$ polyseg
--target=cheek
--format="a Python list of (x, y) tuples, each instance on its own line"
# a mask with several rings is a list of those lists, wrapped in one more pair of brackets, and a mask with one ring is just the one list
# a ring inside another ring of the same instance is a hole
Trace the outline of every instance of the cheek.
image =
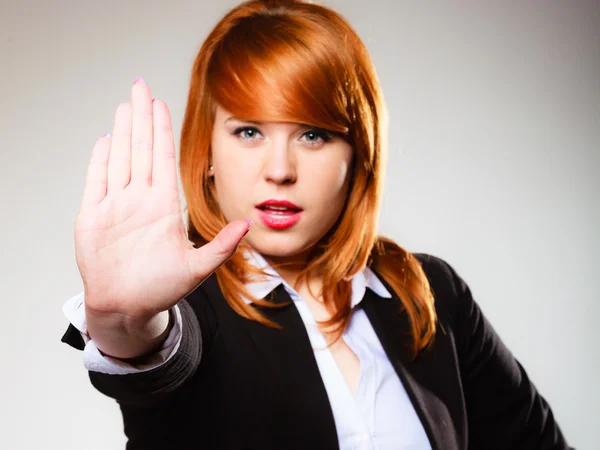
[(217, 200), (222, 211), (228, 219), (233, 219), (232, 214), (236, 214), (237, 208), (248, 195), (248, 183), (245, 177), (246, 175), (243, 170), (240, 170), (235, 163), (229, 163), (225, 165), (216, 166), (217, 161), (215, 159), (215, 172), (214, 181)]
[(220, 139), (214, 139), (212, 145), (212, 163), (214, 167), (214, 180), (216, 199), (222, 212), (228, 220), (235, 219), (238, 214), (235, 206), (240, 204), (240, 198), (244, 192), (243, 187), (247, 184), (244, 180), (245, 173), (242, 169), (239, 158), (229, 149), (227, 143)]
[(237, 152), (231, 151), (223, 151), (213, 156), (214, 172), (215, 195), (218, 204), (227, 221), (248, 218), (248, 214), (252, 212), (254, 203), (258, 200), (257, 195), (256, 188), (259, 178), (257, 178), (259, 160), (256, 158), (246, 158), (242, 156)]
[(345, 162), (341, 164), (339, 168), (337, 178), (338, 176), (338, 181), (340, 188), (344, 188), (347, 189), (350, 176), (350, 171), (351, 167), (350, 167), (349, 163)]
[(319, 196), (329, 201), (341, 198), (345, 198), (348, 189), (351, 166), (351, 162), (350, 158), (338, 158), (326, 158), (328, 160), (318, 161), (317, 165), (311, 168), (310, 173), (312, 173), (311, 184), (318, 187)]
[(226, 131), (221, 130), (214, 134), (211, 145), (212, 161), (214, 167), (215, 177), (215, 183), (218, 189), (225, 190), (230, 190), (232, 186), (229, 180), (236, 176), (240, 175), (241, 171), (240, 166), (243, 166), (243, 154), (239, 154), (233, 146), (231, 140)]

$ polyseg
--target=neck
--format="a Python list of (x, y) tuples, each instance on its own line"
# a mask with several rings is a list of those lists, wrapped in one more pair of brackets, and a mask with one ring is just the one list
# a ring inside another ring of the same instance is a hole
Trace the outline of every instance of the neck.
[[(304, 252), (304, 253), (290, 257), (279, 257), (266, 255), (262, 255), (265, 259), (290, 286), (295, 287), (300, 274), (306, 268), (310, 261), (308, 252)], [(318, 271), (314, 270), (309, 274), (308, 281), (313, 292), (320, 292), (322, 284), (322, 274)], [(301, 290), (308, 285), (305, 279), (298, 288)]]

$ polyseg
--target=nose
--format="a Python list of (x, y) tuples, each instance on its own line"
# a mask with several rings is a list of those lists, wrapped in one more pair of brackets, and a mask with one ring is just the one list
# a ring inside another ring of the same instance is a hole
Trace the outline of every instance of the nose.
[(265, 154), (264, 173), (265, 179), (269, 182), (277, 184), (292, 184), (296, 182), (297, 176), (296, 158), (293, 147), (286, 138), (277, 139), (273, 139), (269, 149)]

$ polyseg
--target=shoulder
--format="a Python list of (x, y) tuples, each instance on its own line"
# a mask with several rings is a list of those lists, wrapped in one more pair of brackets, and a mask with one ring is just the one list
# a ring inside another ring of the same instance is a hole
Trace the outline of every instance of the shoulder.
[(470, 291), (467, 284), (450, 263), (440, 257), (425, 253), (413, 253), (413, 256), (418, 260), (429, 283), (434, 297), (436, 312), (441, 320), (445, 318), (453, 322), (459, 316), (465, 313), (465, 309), (470, 309), (473, 303)]
[(462, 295), (467, 287), (465, 282), (458, 274), (454, 268), (445, 260), (437, 256), (424, 253), (413, 253), (413, 255), (419, 262), (431, 286), (431, 288), (443, 295), (456, 297)]

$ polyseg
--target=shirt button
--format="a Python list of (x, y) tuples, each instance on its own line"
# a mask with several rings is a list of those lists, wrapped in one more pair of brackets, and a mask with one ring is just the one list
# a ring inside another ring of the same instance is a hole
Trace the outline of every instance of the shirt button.
[(364, 432), (359, 435), (359, 439), (361, 442), (365, 442), (368, 441), (369, 437), (369, 434), (366, 432)]

